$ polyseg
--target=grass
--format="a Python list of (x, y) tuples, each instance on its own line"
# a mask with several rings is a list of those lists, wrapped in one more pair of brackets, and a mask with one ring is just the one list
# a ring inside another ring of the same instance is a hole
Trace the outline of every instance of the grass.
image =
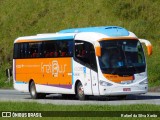
[(0, 105), (0, 111), (145, 111), (160, 111), (160, 106), (158, 105), (143, 104), (131, 105), (116, 105), (118, 106), (112, 105), (75, 105), (60, 105), (46, 104), (42, 104), (35, 102), (2, 102), (1, 100)]
[[(119, 111), (123, 113), (123, 112), (127, 114), (136, 114), (136, 112), (131, 113), (133, 112), (131, 111), (136, 111), (143, 114), (144, 110), (147, 111), (160, 111), (160, 106), (158, 105), (141, 104), (133, 105), (120, 105), (116, 106), (108, 105), (71, 105), (60, 105), (46, 104), (42, 104), (34, 102), (0, 102), (0, 111), (9, 111), (16, 112), (16, 111), (20, 112), (24, 112), (24, 113), (28, 111), (29, 112), (34, 112), (38, 111), (42, 113), (43, 115), (43, 111), (47, 111), (51, 112), (52, 115), (54, 119), (91, 119), (106, 119), (105, 117), (99, 117), (101, 116), (93, 117), (87, 117), (90, 112), (93, 111), (95, 115), (96, 113), (99, 114), (100, 114), (100, 111), (113, 111), (109, 113), (115, 115), (116, 115), (116, 111)], [(65, 111), (60, 113), (63, 115), (64, 113), (66, 116), (65, 112), (73, 111), (74, 114), (77, 110), (77, 114), (80, 114), (81, 111), (86, 111), (81, 115), (86, 117), (72, 117), (72, 112), (70, 116), (68, 117), (59, 117), (61, 116), (55, 115), (56, 116), (55, 118), (54, 116), (55, 113), (59, 114), (58, 111)], [(110, 119), (125, 119), (120, 117), (118, 113), (118, 117), (113, 117), (115, 116), (110, 117)], [(49, 119), (49, 117), (48, 117), (44, 119)], [(126, 111), (130, 111), (130, 113), (128, 112)], [(47, 112), (44, 114), (48, 114)], [(128, 119), (132, 119), (134, 118), (130, 118)], [(27, 118), (22, 118), (25, 119)], [(36, 119), (38, 118), (33, 118)], [(88, 110), (88, 114), (87, 112)], [(103, 114), (101, 115), (103, 116)], [(58, 116), (58, 118), (57, 117)]]
[(129, 30), (133, 32), (140, 38), (144, 38), (150, 40), (153, 45), (153, 54), (151, 57), (147, 57), (148, 70), (149, 84), (151, 86), (156, 86), (160, 85), (160, 73), (159, 75), (160, 67), (159, 68), (160, 60), (159, 52), (160, 46), (160, 34), (159, 30), (160, 26), (159, 22), (160, 20), (160, 6), (159, 8), (160, 0), (138, 0), (140, 1), (132, 0), (71, 0), (11, 0), (0, 0), (0, 62), (0, 88), (8, 86), (5, 83), (6, 79), (5, 74), (5, 69), (12, 66), (13, 42), (17, 37), (22, 36), (31, 35), (41, 33), (52, 33), (58, 31), (62, 29), (80, 27), (98, 26), (115, 25), (124, 27)]

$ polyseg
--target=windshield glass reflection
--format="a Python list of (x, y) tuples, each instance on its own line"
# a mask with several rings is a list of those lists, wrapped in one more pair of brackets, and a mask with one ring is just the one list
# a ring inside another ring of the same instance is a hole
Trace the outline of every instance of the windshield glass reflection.
[(101, 41), (100, 43), (102, 50), (102, 54), (99, 58), (99, 61), (100, 67), (103, 73), (110, 74), (127, 75), (132, 75), (136, 73), (140, 73), (145, 71), (145, 59), (142, 47), (139, 41), (137, 40), (104, 40), (106, 41)]

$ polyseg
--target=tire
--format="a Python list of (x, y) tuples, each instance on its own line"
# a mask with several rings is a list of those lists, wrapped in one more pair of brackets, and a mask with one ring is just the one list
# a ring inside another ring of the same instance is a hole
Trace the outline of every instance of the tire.
[(32, 81), (30, 85), (29, 91), (30, 91), (31, 98), (34, 99), (45, 98), (46, 94), (41, 93), (37, 93), (35, 83)]
[(85, 100), (86, 98), (85, 94), (84, 93), (84, 89), (82, 84), (81, 83), (80, 81), (79, 83), (78, 83), (76, 88), (77, 92), (76, 91), (77, 95), (76, 93), (78, 99), (81, 100)]

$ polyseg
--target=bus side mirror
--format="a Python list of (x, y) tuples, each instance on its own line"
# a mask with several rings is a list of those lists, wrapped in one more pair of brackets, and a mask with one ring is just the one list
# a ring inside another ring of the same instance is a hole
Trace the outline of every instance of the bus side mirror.
[(148, 54), (149, 56), (152, 55), (152, 47), (151, 43), (147, 40), (143, 39), (139, 39), (141, 43), (144, 43), (146, 45)]
[(150, 45), (151, 46), (147, 46), (147, 49), (148, 55), (152, 55), (152, 46)]
[(96, 52), (96, 56), (100, 57), (101, 55), (101, 47), (100, 46), (96, 46), (95, 48)]

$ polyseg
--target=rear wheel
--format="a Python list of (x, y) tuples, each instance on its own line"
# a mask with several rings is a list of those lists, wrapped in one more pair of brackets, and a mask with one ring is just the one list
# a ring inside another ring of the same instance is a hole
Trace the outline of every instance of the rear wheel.
[(80, 100), (85, 100), (86, 98), (85, 93), (84, 95), (84, 90), (83, 86), (81, 82), (80, 81), (77, 85), (76, 89), (77, 91), (77, 98)]
[(32, 99), (45, 98), (46, 94), (42, 93), (37, 93), (35, 85), (36, 84), (32, 81), (30, 85), (30, 89), (28, 90), (30, 90), (30, 94)]

